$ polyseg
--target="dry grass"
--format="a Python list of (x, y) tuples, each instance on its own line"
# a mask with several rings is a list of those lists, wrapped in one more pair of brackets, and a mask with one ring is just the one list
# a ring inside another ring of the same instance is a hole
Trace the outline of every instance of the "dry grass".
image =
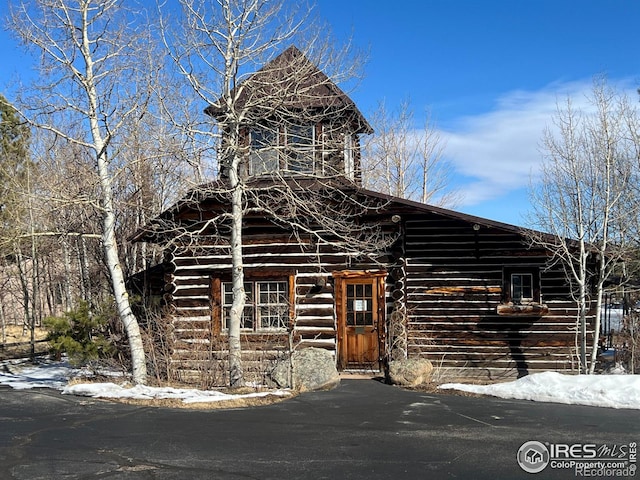
[(435, 383), (432, 382), (419, 385), (415, 387), (410, 387), (406, 389), (419, 392), (430, 393), (459, 396), (470, 397), (477, 397), (475, 398), (485, 397), (486, 395), (470, 392), (463, 391), (454, 389), (440, 389), (438, 388), (441, 383)]
[(478, 385), (485, 385), (497, 383), (494, 379), (494, 381), (484, 378), (463, 377), (459, 378), (450, 378), (445, 381), (433, 381), (421, 384), (414, 387), (403, 387), (409, 390), (420, 392), (442, 394), (477, 398), (486, 397), (487, 395), (472, 392), (468, 392), (454, 389), (439, 389), (438, 387), (446, 383), (460, 383)]
[[(16, 358), (29, 355), (32, 347), (27, 343), (31, 341), (31, 332), (28, 330), (25, 332), (22, 326), (12, 325), (6, 325), (4, 331), (5, 342), (0, 344), (0, 360), (11, 358)], [(47, 342), (35, 343), (35, 348), (36, 354), (42, 354), (48, 352), (49, 346)], [(37, 341), (46, 339), (47, 331), (39, 327), (35, 329), (35, 340)], [(24, 345), (11, 345), (19, 343)], [(0, 341), (3, 339), (0, 336)]]
[[(29, 330), (25, 331), (22, 326), (14, 325), (6, 325), (5, 327), (6, 343), (13, 343), (26, 342), (30, 341), (30, 336), (31, 334)], [(35, 330), (35, 336), (36, 340), (41, 340), (45, 339), (47, 335), (47, 331), (44, 328), (38, 327)]]

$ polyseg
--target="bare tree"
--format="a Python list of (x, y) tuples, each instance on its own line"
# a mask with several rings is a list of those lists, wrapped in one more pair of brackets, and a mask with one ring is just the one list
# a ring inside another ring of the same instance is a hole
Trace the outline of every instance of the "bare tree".
[(119, 254), (119, 242), (116, 235), (116, 212), (114, 202), (115, 176), (119, 173), (113, 168), (118, 159), (116, 146), (120, 129), (133, 117), (144, 115), (152, 92), (147, 81), (158, 67), (157, 57), (153, 57), (153, 41), (148, 28), (134, 28), (133, 15), (144, 15), (143, 11), (137, 12), (124, 8), (118, 0), (94, 1), (39, 0), (35, 2), (17, 2), (11, 6), (10, 26), (17, 37), (28, 47), (37, 51), (41, 59), (39, 84), (34, 86), (33, 94), (20, 100), (22, 114), (35, 126), (46, 129), (92, 153), (94, 167), (98, 181), (98, 196), (96, 203), (102, 215), (101, 240), (119, 316), (126, 330), (130, 345), (133, 368), (133, 378), (136, 383), (146, 383), (146, 368), (144, 351), (138, 323), (131, 310)]
[[(11, 305), (11, 313), (15, 315), (17, 307), (22, 307), (24, 331), (30, 330), (33, 338), (37, 320), (41, 314), (38, 289), (39, 285), (37, 258), (38, 241), (33, 234), (35, 230), (34, 220), (36, 216), (32, 202), (23, 202), (24, 195), (34, 189), (35, 166), (29, 154), (29, 147), (31, 140), (31, 133), (29, 128), (20, 118), (15, 108), (9, 104), (5, 97), (0, 95), (0, 255), (3, 259), (4, 266), (2, 274), (6, 289), (14, 301), (3, 300), (3, 304)], [(34, 343), (32, 342), (32, 355), (34, 352)], [(11, 285), (19, 288), (10, 289)]]
[(156, 101), (161, 100), (168, 107), (174, 108), (182, 99), (173, 91), (167, 91), (163, 85), (162, 90), (157, 92), (159, 96), (153, 98), (153, 113), (134, 118), (123, 127), (118, 147), (119, 169), (122, 173), (115, 179), (115, 203), (119, 215), (117, 229), (118, 237), (124, 240), (121, 254), (127, 276), (145, 269), (154, 264), (158, 263), (162, 253), (146, 244), (128, 242), (128, 237), (139, 229), (184, 194), (194, 175), (189, 169), (188, 153), (181, 138), (161, 114), (162, 109), (156, 107)]
[[(104, 256), (99, 245), (101, 226), (101, 210), (99, 202), (99, 179), (93, 166), (90, 152), (75, 143), (67, 141), (43, 129), (38, 129), (31, 153), (38, 165), (40, 174), (37, 189), (27, 201), (38, 205), (40, 222), (39, 235), (50, 239), (58, 247), (49, 249), (47, 257), (43, 259), (58, 276), (62, 293), (65, 312), (77, 306), (76, 301), (81, 299), (91, 303), (104, 301), (111, 293), (109, 274), (103, 262)], [(60, 315), (60, 311), (49, 315)]]
[[(531, 193), (533, 206), (532, 224), (538, 229), (551, 233), (556, 237), (533, 235), (533, 241), (550, 249), (555, 259), (564, 266), (568, 281), (572, 284), (578, 308), (578, 333), (581, 371), (594, 373), (599, 341), (600, 321), (605, 283), (611, 278), (618, 264), (630, 254), (631, 241), (630, 234), (631, 219), (637, 216), (637, 204), (631, 199), (636, 147), (628, 130), (629, 116), (637, 114), (625, 97), (609, 88), (604, 81), (595, 81), (590, 99), (590, 109), (584, 111), (576, 110), (570, 98), (563, 108), (559, 108), (555, 120), (556, 131), (547, 129), (544, 138), (545, 155), (539, 183), (532, 187)], [(591, 354), (587, 360), (587, 320), (595, 304)]]
[[(205, 147), (215, 146), (220, 181), (211, 183), (202, 193), (220, 198), (229, 205), (229, 210), (209, 220), (199, 231), (214, 229), (219, 237), (228, 239), (231, 254), (233, 299), (228, 326), (230, 382), (233, 387), (243, 382), (240, 334), (241, 318), (245, 303), (242, 228), (245, 214), (262, 212), (308, 236), (320, 231), (331, 231), (335, 240), (340, 238), (338, 231), (356, 230), (347, 220), (365, 209), (366, 205), (350, 204), (351, 211), (341, 208), (341, 214), (327, 207), (321, 208), (322, 199), (330, 196), (337, 205), (350, 203), (347, 195), (340, 196), (339, 187), (346, 182), (352, 185), (358, 174), (357, 135), (367, 129), (355, 114), (355, 106), (334, 84), (350, 76), (360, 63), (346, 60), (349, 49), (335, 49), (326, 39), (326, 31), (306, 29), (309, 10), (306, 5), (293, 6), (285, 1), (250, 0), (219, 0), (215, 2), (181, 0), (182, 22), (179, 32), (170, 30), (168, 20), (164, 26), (166, 46), (179, 70), (195, 93), (195, 97), (208, 106), (207, 113), (216, 120), (214, 128), (194, 122), (184, 126), (192, 133), (200, 136)], [(350, 118), (348, 131), (324, 120), (329, 118)], [(321, 138), (324, 143), (323, 152), (316, 155), (313, 144)], [(315, 183), (315, 196), (308, 191), (309, 182)], [(326, 228), (311, 228), (311, 224), (323, 224)], [(301, 49), (289, 47), (295, 40)], [(182, 118), (197, 118), (191, 114)]]
[(422, 128), (416, 128), (413, 112), (408, 101), (403, 101), (397, 111), (390, 112), (384, 103), (380, 103), (378, 109), (374, 115), (372, 125), (375, 132), (365, 143), (362, 168), (364, 185), (373, 190), (403, 198), (445, 206), (454, 206), (460, 194), (451, 186), (451, 166), (444, 157), (444, 142), (428, 115)]

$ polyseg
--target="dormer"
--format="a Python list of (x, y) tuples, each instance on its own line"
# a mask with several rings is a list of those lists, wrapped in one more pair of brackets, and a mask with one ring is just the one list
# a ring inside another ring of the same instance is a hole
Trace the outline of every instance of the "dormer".
[[(296, 48), (292, 46), (241, 83), (232, 93), (240, 125), (240, 141), (243, 147), (243, 157), (239, 174), (243, 178), (266, 176), (274, 174), (285, 176), (304, 176), (341, 177), (360, 184), (360, 134), (370, 134), (374, 131), (350, 98)], [(223, 124), (225, 119), (224, 98), (209, 107), (204, 111)], [(220, 167), (221, 177), (225, 177), (224, 165)]]

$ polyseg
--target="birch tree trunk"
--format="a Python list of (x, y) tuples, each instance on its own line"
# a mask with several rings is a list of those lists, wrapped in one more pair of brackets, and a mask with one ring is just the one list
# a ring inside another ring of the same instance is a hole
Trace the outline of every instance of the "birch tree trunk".
[[(351, 79), (359, 63), (347, 47), (335, 49), (327, 40), (326, 30), (306, 29), (308, 11), (305, 7), (281, 0), (220, 0), (216, 2), (180, 0), (183, 22), (176, 32), (176, 22), (163, 24), (165, 46), (177, 69), (210, 115), (197, 122), (193, 116), (184, 116), (182, 127), (203, 143), (204, 149), (215, 143), (219, 180), (195, 189), (204, 199), (209, 195), (224, 204), (223, 212), (214, 212), (215, 218), (184, 228), (178, 219), (173, 227), (183, 237), (172, 241), (198, 244), (200, 235), (215, 236), (218, 241), (229, 242), (233, 297), (227, 314), (230, 382), (233, 387), (242, 383), (240, 330), (245, 305), (243, 243), (243, 224), (245, 214), (259, 215), (294, 232), (293, 236), (302, 236), (367, 256), (381, 244), (376, 241), (389, 242), (378, 230), (362, 223), (362, 215), (370, 211), (366, 200), (339, 189), (349, 185), (357, 190), (360, 172), (358, 135), (371, 129), (353, 105), (336, 86), (344, 78)], [(267, 137), (281, 140), (272, 153), (277, 152), (277, 168), (263, 166), (260, 176), (269, 187), (256, 186), (258, 163), (250, 165), (250, 143), (260, 136), (258, 129)], [(317, 135), (322, 135), (324, 152), (315, 151), (312, 169), (307, 164), (309, 149)]]
[(63, 265), (65, 276), (67, 280), (64, 284), (60, 286), (61, 289), (60, 294), (64, 302), (64, 311), (66, 312), (71, 310), (73, 305), (73, 299), (70, 280), (72, 277), (71, 259), (69, 242), (67, 238), (63, 238), (61, 242), (63, 261)]
[(101, 189), (101, 203), (103, 214), (102, 243), (112, 285), (113, 292), (119, 316), (125, 328), (129, 342), (131, 354), (133, 381), (137, 384), (145, 384), (147, 377), (146, 362), (142, 337), (137, 320), (131, 309), (120, 259), (115, 231), (116, 218), (113, 197), (113, 178), (109, 170), (109, 164), (107, 156), (107, 144), (102, 135), (99, 123), (98, 94), (93, 70), (94, 66), (89, 38), (88, 5), (83, 12), (81, 50), (86, 67), (83, 85), (87, 96), (88, 104), (88, 117), (92, 141), (92, 146), (95, 153)]
[[(181, 128), (190, 132), (196, 138), (200, 137), (207, 149), (211, 140), (218, 145), (219, 168), (224, 170), (228, 180), (230, 241), (233, 298), (228, 323), (229, 375), (230, 386), (240, 386), (244, 383), (241, 356), (240, 328), (245, 302), (242, 232), (245, 194), (243, 180), (238, 170), (243, 147), (240, 136), (240, 126), (248, 110), (238, 106), (239, 86), (242, 76), (247, 74), (240, 69), (249, 65), (257, 66), (262, 58), (295, 35), (300, 30), (300, 19), (294, 9), (293, 13), (287, 12), (283, 1), (249, 0), (222, 0), (210, 3), (191, 0), (180, 0), (183, 22), (180, 26), (163, 24), (163, 36), (167, 50), (179, 72), (193, 90), (195, 98), (205, 102), (203, 108), (216, 103), (222, 106), (223, 111), (216, 129), (200, 126), (198, 122), (183, 116)], [(265, 98), (262, 105), (268, 104), (269, 99)]]
[(246, 293), (244, 287), (243, 252), (242, 230), (243, 218), (243, 190), (234, 168), (230, 178), (231, 188), (231, 212), (232, 218), (231, 241), (232, 271), (232, 278), (233, 300), (230, 313), (229, 326), (229, 363), (230, 385), (234, 387), (242, 386), (243, 380), (243, 371), (241, 353), (240, 329), (242, 316), (244, 310)]
[[(638, 216), (638, 203), (633, 198), (632, 186), (637, 175), (637, 148), (630, 125), (637, 125), (637, 109), (630, 106), (627, 98), (607, 87), (605, 83), (596, 81), (586, 110), (576, 110), (569, 98), (564, 109), (559, 108), (555, 120), (556, 130), (547, 130), (544, 141), (546, 154), (539, 184), (531, 190), (534, 209), (532, 222), (536, 227), (553, 234), (553, 239), (547, 235), (531, 232), (533, 242), (546, 247), (553, 255), (552, 261), (561, 261), (567, 273), (567, 281), (576, 287), (576, 299), (579, 321), (578, 338), (582, 373), (594, 373), (597, 362), (603, 294), (606, 282), (613, 277), (619, 263), (626, 258), (635, 247), (631, 230), (631, 219)], [(593, 310), (595, 317), (592, 325), (587, 325), (587, 317)], [(592, 342), (587, 344), (588, 326), (592, 327)], [(587, 355), (588, 346), (592, 351)]]
[(154, 62), (148, 61), (153, 49), (153, 42), (148, 29), (139, 29), (131, 20), (138, 12), (126, 11), (124, 3), (112, 0), (105, 1), (85, 0), (39, 0), (34, 2), (18, 2), (11, 7), (10, 24), (15, 34), (27, 45), (38, 49), (41, 54), (41, 75), (30, 97), (19, 99), (22, 114), (32, 125), (48, 131), (86, 151), (92, 152), (99, 185), (98, 196), (93, 203), (100, 209), (102, 217), (101, 242), (118, 313), (127, 334), (130, 348), (134, 382), (140, 384), (146, 383), (146, 364), (140, 328), (131, 308), (119, 255), (114, 200), (115, 179), (117, 172), (109, 155), (119, 151), (112, 146), (117, 140), (117, 134), (131, 117), (145, 115), (151, 90), (144, 72)]

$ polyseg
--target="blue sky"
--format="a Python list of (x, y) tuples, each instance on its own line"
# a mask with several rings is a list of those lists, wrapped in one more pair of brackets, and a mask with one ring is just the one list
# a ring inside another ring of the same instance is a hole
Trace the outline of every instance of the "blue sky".
[[(526, 192), (530, 179), (534, 177), (541, 158), (539, 147), (543, 129), (550, 122), (558, 101), (562, 102), (569, 94), (579, 103), (591, 87), (594, 75), (606, 74), (610, 83), (626, 89), (633, 95), (640, 82), (640, 0), (417, 0), (389, 1), (367, 0), (316, 0), (317, 13), (329, 24), (339, 39), (351, 35), (356, 46), (369, 51), (369, 61), (365, 67), (364, 77), (356, 90), (349, 93), (365, 115), (370, 116), (381, 100), (391, 108), (409, 98), (417, 121), (421, 125), (428, 110), (447, 141), (445, 155), (455, 166), (455, 184), (465, 195), (457, 210), (508, 223), (524, 225), (529, 205)], [(11, 77), (28, 69), (29, 59), (20, 52), (4, 30), (0, 35), (0, 90), (8, 92), (4, 86)], [(6, 12), (6, 0), (0, 0), (0, 11)]]
[(605, 74), (610, 83), (634, 93), (640, 82), (640, 1), (629, 0), (415, 0), (391, 2), (356, 0), (317, 0), (320, 13), (332, 26), (337, 37), (353, 34), (355, 45), (369, 50), (370, 56), (363, 81), (351, 95), (365, 114), (372, 112), (381, 99), (390, 107), (409, 97), (419, 124), (423, 121), (422, 114), (428, 109), (447, 142), (445, 154), (456, 166), (456, 183), (466, 197), (455, 209), (503, 222), (524, 225), (529, 205), (527, 188), (541, 160), (540, 143), (544, 126), (550, 124), (558, 101), (562, 103), (570, 94), (578, 106), (592, 86), (594, 76)]

